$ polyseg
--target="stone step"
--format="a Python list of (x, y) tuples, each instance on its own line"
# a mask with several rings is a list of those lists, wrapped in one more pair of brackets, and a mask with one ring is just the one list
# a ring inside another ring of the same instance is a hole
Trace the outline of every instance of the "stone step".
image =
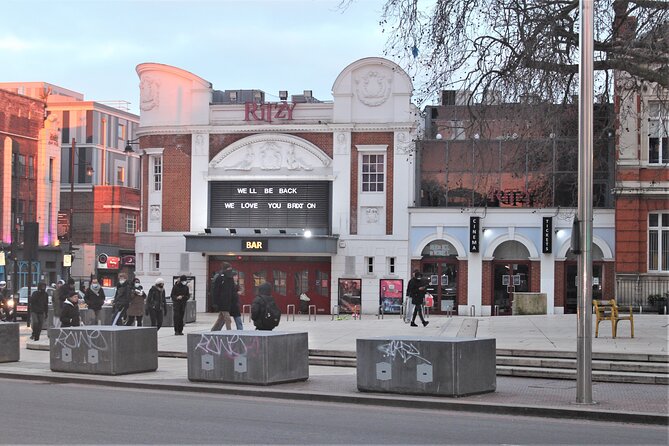
[[(496, 371), (498, 376), (532, 377), (534, 378), (563, 379), (576, 380), (576, 370), (570, 369), (546, 368), (527, 367), (501, 366), (497, 365)], [(658, 384), (665, 385), (669, 384), (669, 378), (665, 375), (660, 375), (649, 373), (617, 372), (611, 371), (600, 371), (592, 370), (592, 381), (605, 382), (634, 383), (639, 384)]]
[[(661, 362), (623, 361), (614, 361), (592, 360), (592, 370), (613, 371), (643, 373), (669, 374), (669, 364)], [(497, 355), (497, 365), (527, 367), (554, 368), (560, 368), (577, 369), (576, 359), (568, 359), (535, 357), (501, 356)]]

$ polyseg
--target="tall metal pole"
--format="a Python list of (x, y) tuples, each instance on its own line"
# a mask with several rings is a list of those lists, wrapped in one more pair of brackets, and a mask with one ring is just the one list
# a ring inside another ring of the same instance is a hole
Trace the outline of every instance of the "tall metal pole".
[(578, 205), (577, 214), (580, 225), (581, 252), (578, 258), (578, 295), (577, 326), (577, 395), (576, 402), (582, 404), (592, 404), (592, 314), (592, 244), (593, 222), (592, 186), (593, 180), (593, 77), (593, 33), (594, 23), (593, 0), (580, 0), (580, 55), (579, 138), (578, 184)]
[[(74, 209), (73, 205), (74, 201), (74, 170), (75, 164), (74, 159), (76, 147), (76, 139), (72, 138), (71, 144), (70, 157), (70, 219), (68, 231), (69, 251), (71, 257), (73, 244), (72, 239), (72, 235), (73, 219)], [(68, 277), (71, 277), (71, 271), (72, 267), (70, 262), (70, 266), (68, 269)]]

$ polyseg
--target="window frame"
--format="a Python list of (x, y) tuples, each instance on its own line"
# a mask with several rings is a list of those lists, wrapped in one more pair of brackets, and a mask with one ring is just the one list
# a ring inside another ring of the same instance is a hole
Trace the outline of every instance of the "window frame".
[[(360, 192), (366, 194), (370, 194), (385, 193), (386, 173), (387, 169), (386, 160), (386, 153), (378, 151), (365, 151), (360, 154)], [(379, 167), (381, 171), (379, 173)]]
[(163, 169), (162, 156), (152, 156), (152, 168), (153, 180), (152, 191), (157, 192), (162, 191), (162, 185)]
[[(647, 227), (647, 271), (650, 273), (660, 273), (664, 274), (669, 272), (669, 212), (665, 211), (653, 212), (648, 214)], [(652, 225), (651, 220), (651, 216), (657, 216), (657, 225)]]
[[(669, 163), (669, 109), (659, 102), (651, 100), (648, 104), (648, 123), (646, 155), (648, 164), (654, 166), (660, 166)], [(651, 139), (657, 139), (657, 160), (651, 160)], [(657, 135), (650, 135), (654, 122), (657, 129)]]
[(130, 234), (135, 234), (137, 231), (137, 215), (133, 214), (126, 214), (125, 231), (125, 233)]

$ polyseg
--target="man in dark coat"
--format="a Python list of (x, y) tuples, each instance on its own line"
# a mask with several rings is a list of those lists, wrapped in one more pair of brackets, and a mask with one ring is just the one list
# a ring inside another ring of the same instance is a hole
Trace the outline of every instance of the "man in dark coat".
[(158, 278), (150, 289), (147, 297), (145, 314), (150, 316), (151, 326), (156, 326), (158, 331), (161, 327), (163, 322), (163, 316), (167, 314), (167, 307), (164, 286), (164, 281), (162, 278)]
[(411, 322), (411, 326), (418, 326), (415, 322), (416, 316), (419, 316), (423, 326), (427, 326), (429, 322), (425, 321), (423, 314), (423, 306), (426, 290), (426, 285), (423, 279), (422, 274), (419, 270), (415, 270), (412, 279), (410, 279), (407, 288), (407, 294), (412, 300), (412, 304), (414, 305), (414, 309)]
[(60, 326), (60, 320), (61, 310), (64, 303), (67, 298), (74, 291), (74, 279), (70, 278), (66, 282), (62, 280), (59, 280), (60, 287), (57, 286), (52, 299), (52, 303), (54, 318), (54, 328)]
[[(277, 311), (276, 304), (272, 295), (272, 284), (265, 282), (258, 287), (258, 294), (253, 301), (251, 311), (251, 317), (257, 330), (271, 330), (278, 325), (278, 319), (274, 320), (274, 322), (271, 326), (266, 324), (271, 323), (271, 321), (266, 321), (265, 315), (269, 312), (270, 307), (275, 307)], [(280, 312), (278, 315), (280, 319)]]
[(234, 296), (237, 292), (237, 286), (234, 280), (234, 272), (231, 265), (226, 261), (214, 281), (212, 305), (219, 313), (218, 317), (210, 331), (220, 331), (225, 323), (227, 331), (231, 329), (231, 308), (234, 298)]
[(187, 276), (181, 275), (178, 281), (174, 285), (171, 292), (171, 297), (173, 305), (173, 314), (175, 335), (183, 335), (184, 322), (184, 318), (186, 303), (190, 297), (190, 291), (187, 285), (188, 281)]
[(32, 340), (38, 341), (41, 333), (48, 310), (48, 295), (46, 291), (46, 283), (40, 282), (38, 285), (37, 290), (33, 292), (29, 299), (29, 304), (31, 312), (31, 318), (32, 334), (30, 338)]
[(69, 295), (65, 300), (61, 310), (61, 314), (60, 319), (62, 327), (76, 327), (81, 325), (80, 320), (79, 308), (78, 303), (78, 299), (79, 295), (77, 291), (71, 291)]
[(127, 310), (130, 303), (131, 293), (133, 292), (134, 284), (128, 281), (126, 273), (119, 273), (119, 281), (117, 285), (113, 303), (113, 309), (114, 313), (112, 325), (124, 325), (127, 314)]

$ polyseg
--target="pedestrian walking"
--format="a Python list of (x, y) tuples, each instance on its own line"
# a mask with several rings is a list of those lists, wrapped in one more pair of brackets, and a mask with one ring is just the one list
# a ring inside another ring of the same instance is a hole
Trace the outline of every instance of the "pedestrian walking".
[(411, 321), (411, 326), (419, 326), (414, 322), (418, 315), (424, 327), (430, 323), (424, 319), (423, 312), (423, 306), (427, 285), (423, 279), (422, 273), (419, 270), (415, 270), (413, 276), (409, 281), (407, 288), (407, 295), (411, 297), (412, 303), (414, 305), (414, 309)]
[(233, 293), (231, 305), (230, 310), (230, 315), (235, 322), (236, 328), (238, 330), (243, 330), (243, 321), (241, 316), (239, 296), (239, 288), (238, 284), (235, 284), (235, 292)]
[(164, 285), (164, 281), (162, 278), (158, 278), (150, 289), (147, 297), (145, 314), (150, 317), (151, 326), (156, 326), (158, 331), (163, 323), (163, 316), (167, 316), (167, 306)]
[(61, 327), (76, 327), (81, 325), (79, 309), (78, 302), (79, 295), (77, 291), (72, 290), (66, 298), (62, 306), (60, 319)]
[(136, 321), (138, 327), (142, 326), (143, 317), (145, 309), (145, 303), (146, 295), (142, 286), (136, 278), (133, 292), (132, 292), (127, 312), (128, 316), (126, 326), (134, 326)]
[(86, 290), (84, 296), (84, 300), (88, 308), (94, 312), (94, 318), (97, 325), (103, 324), (100, 317), (101, 310), (106, 298), (105, 293), (99, 283), (97, 279), (93, 279), (90, 286)]
[(174, 285), (171, 292), (171, 296), (173, 307), (173, 316), (175, 335), (183, 335), (184, 319), (186, 304), (190, 297), (190, 291), (187, 285), (188, 281), (187, 276), (181, 275), (178, 281)]
[(251, 314), (252, 319), (257, 330), (265, 330), (269, 331), (276, 327), (279, 324), (281, 313), (272, 295), (272, 284), (265, 282), (258, 287), (258, 294), (252, 303)]
[(113, 318), (112, 325), (124, 325), (127, 315), (127, 310), (130, 303), (132, 288), (132, 283), (128, 282), (126, 273), (119, 273), (119, 280), (117, 285), (113, 303), (113, 310), (114, 314)]
[(232, 267), (229, 263), (224, 262), (221, 269), (215, 278), (212, 293), (213, 293), (212, 306), (219, 312), (218, 317), (210, 331), (220, 331), (225, 323), (227, 331), (231, 329), (231, 316), (230, 312), (233, 299), (233, 295), (237, 293), (237, 286), (234, 280), (234, 273)]
[(48, 311), (48, 295), (46, 291), (46, 283), (40, 282), (38, 285), (37, 290), (33, 292), (29, 299), (29, 304), (31, 312), (31, 319), (32, 333), (30, 339), (38, 342)]

